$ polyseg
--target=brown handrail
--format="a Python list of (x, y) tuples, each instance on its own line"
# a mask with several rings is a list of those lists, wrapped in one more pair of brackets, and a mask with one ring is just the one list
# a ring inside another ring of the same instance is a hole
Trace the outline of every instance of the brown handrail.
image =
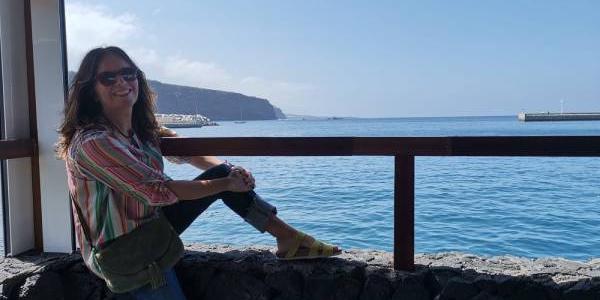
[(0, 140), (0, 160), (9, 159), (29, 157), (33, 157), (35, 146), (35, 141), (30, 139), (19, 139), (17, 140)]
[(588, 156), (592, 157), (600, 156), (600, 136), (507, 136), (503, 137), (250, 137), (228, 138), (162, 138), (161, 148), (164, 155), (218, 155), (241, 156), (350, 156), (354, 155), (395, 156), (394, 211), (394, 268), (398, 270), (414, 270), (414, 156)]
[(224, 155), (247, 156), (326, 156), (375, 155), (451, 156), (600, 156), (600, 136), (507, 136), (505, 137), (246, 137), (224, 138), (162, 138), (161, 147), (164, 155)]

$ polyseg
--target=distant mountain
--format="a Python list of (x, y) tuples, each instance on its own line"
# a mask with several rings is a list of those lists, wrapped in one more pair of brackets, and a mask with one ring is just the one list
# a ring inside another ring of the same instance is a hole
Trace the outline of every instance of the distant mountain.
[[(278, 108), (274, 106), (266, 99), (249, 96), (238, 93), (162, 83), (154, 80), (149, 80), (149, 84), (153, 90), (157, 95), (157, 113), (168, 114), (201, 114), (215, 121), (232, 120), (263, 120), (286, 119), (285, 114)], [(70, 82), (75, 72), (69, 72), (69, 80)]]
[(238, 93), (176, 85), (166, 84), (156, 81), (150, 80), (149, 83), (158, 96), (157, 104), (159, 113), (192, 114), (199, 113), (213, 120), (272, 120), (286, 117), (281, 110), (270, 104), (268, 100), (260, 98), (248, 96)]

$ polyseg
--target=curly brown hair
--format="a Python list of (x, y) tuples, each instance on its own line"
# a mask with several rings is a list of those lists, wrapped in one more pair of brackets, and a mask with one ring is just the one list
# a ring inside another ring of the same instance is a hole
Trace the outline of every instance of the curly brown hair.
[(109, 55), (114, 55), (123, 59), (131, 66), (139, 70), (138, 81), (139, 91), (138, 98), (133, 107), (132, 118), (132, 128), (143, 143), (158, 143), (158, 135), (159, 127), (154, 114), (156, 110), (156, 96), (150, 88), (144, 74), (127, 54), (121, 48), (114, 46), (94, 48), (84, 56), (77, 72), (72, 80), (69, 90), (67, 102), (64, 111), (64, 119), (58, 131), (60, 135), (56, 149), (57, 155), (60, 159), (65, 159), (74, 134), (79, 130), (101, 124), (108, 123), (102, 112), (102, 107), (95, 90), (96, 79), (95, 78), (99, 65), (103, 58)]

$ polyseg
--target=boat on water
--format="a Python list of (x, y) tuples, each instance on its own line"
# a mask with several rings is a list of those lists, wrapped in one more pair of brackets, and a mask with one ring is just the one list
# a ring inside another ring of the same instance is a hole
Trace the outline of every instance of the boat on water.
[(589, 121), (600, 120), (600, 112), (578, 113), (553, 113), (549, 112), (537, 113), (530, 113), (520, 112), (517, 117), (519, 121), (527, 122), (532, 121)]
[(240, 119), (236, 121), (234, 121), (234, 123), (238, 124), (242, 124), (247, 122), (243, 120), (243, 114), (241, 106), (240, 107), (239, 109), (240, 113)]

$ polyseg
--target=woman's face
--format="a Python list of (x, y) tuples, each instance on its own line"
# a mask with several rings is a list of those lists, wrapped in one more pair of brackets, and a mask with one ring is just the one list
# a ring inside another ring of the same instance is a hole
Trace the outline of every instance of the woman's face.
[(121, 113), (125, 110), (131, 111), (131, 109), (137, 100), (139, 91), (138, 88), (137, 71), (123, 59), (116, 55), (110, 54), (101, 59), (96, 75), (95, 90), (105, 114)]

